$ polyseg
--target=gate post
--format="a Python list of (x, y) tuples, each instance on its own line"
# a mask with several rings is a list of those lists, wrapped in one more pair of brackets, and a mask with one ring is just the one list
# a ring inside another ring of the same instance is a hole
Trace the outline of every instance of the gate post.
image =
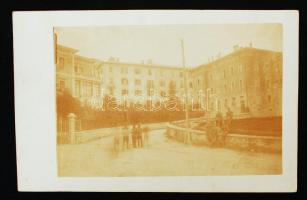
[(70, 139), (70, 143), (73, 144), (76, 142), (75, 128), (77, 127), (75, 127), (76, 121), (76, 115), (73, 113), (69, 113), (67, 117), (68, 119), (68, 131)]

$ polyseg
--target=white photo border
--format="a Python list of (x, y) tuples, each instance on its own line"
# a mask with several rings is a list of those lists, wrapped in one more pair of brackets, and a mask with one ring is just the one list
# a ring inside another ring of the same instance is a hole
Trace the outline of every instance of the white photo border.
[[(298, 89), (298, 11), (262, 11), (246, 10), (242, 11), (220, 10), (154, 10), (131, 10), (127, 11), (22, 11), (13, 13), (14, 61), (15, 107), (16, 141), (18, 184), (18, 191), (123, 191), (178, 192), (295, 192), (297, 188), (297, 125)], [(283, 171), (282, 175), (232, 176), (141, 177), (70, 177), (65, 178), (57, 176), (56, 139), (55, 74), (54, 58), (53, 27), (66, 26), (95, 26), (118, 25), (155, 25), (188, 24), (225, 24), (228, 23), (283, 23), (283, 100), (282, 153)]]

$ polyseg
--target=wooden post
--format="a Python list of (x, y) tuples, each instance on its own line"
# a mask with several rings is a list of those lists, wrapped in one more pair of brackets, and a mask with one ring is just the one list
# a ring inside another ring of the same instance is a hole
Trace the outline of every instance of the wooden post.
[[(187, 70), (185, 65), (184, 42), (182, 38), (181, 42), (182, 56), (182, 63), (183, 69), (185, 73), (184, 75), (185, 91), (186, 99), (185, 97), (186, 110), (185, 114), (186, 128), (187, 129), (189, 130), (190, 126), (189, 119), (189, 111), (188, 92), (188, 70)], [(184, 135), (185, 135), (184, 140), (185, 143), (189, 143), (190, 139), (190, 134), (188, 130)]]

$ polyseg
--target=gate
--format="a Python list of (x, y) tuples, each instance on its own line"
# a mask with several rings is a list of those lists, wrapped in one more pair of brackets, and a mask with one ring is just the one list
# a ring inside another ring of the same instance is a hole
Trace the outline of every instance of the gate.
[(67, 117), (63, 117), (61, 116), (57, 117), (57, 144), (67, 144), (78, 143), (77, 132), (79, 132), (82, 130), (82, 126), (81, 119), (77, 118), (76, 117), (73, 113), (70, 113)]

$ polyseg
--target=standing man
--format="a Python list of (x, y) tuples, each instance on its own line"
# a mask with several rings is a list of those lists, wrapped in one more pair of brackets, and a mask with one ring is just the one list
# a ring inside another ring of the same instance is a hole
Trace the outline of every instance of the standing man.
[(123, 149), (128, 149), (129, 147), (129, 131), (127, 125), (125, 125), (122, 130), (123, 134)]
[(226, 114), (225, 129), (226, 134), (228, 134), (230, 130), (233, 118), (233, 113), (228, 106), (228, 110)]
[(137, 143), (138, 147), (143, 147), (142, 132), (141, 124), (139, 122), (137, 129)]
[(132, 131), (132, 142), (133, 148), (136, 148), (137, 132), (137, 130), (135, 124), (133, 124)]

